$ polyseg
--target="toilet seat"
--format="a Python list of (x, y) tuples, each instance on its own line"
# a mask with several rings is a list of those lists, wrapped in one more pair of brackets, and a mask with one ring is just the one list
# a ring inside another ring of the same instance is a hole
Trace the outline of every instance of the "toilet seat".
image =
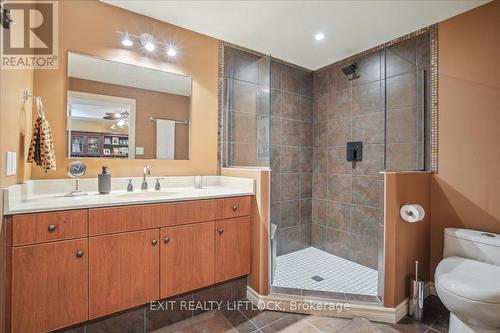
[(435, 277), (436, 284), (450, 293), (460, 297), (477, 302), (495, 304), (500, 304), (500, 266), (493, 265), (465, 258), (457, 257), (447, 257), (440, 262), (436, 270)]

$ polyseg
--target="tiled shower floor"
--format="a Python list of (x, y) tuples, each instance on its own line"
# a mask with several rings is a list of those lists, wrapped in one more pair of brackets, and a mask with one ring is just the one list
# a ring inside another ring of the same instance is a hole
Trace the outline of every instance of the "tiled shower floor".
[(313, 247), (308, 248), (277, 257), (277, 265), (274, 278), (273, 287), (279, 287), (301, 289), (324, 291), (353, 294), (376, 296), (378, 275), (376, 270), (364, 266)]

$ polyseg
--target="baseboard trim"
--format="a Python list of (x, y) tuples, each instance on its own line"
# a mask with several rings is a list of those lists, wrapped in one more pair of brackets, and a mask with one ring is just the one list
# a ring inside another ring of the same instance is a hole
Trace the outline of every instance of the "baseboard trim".
[(357, 302), (342, 300), (331, 300), (306, 296), (278, 294), (262, 295), (259, 294), (249, 286), (247, 286), (247, 297), (257, 308), (277, 311), (281, 311), (304, 314), (313, 314), (336, 317), (345, 318), (363, 317), (369, 320), (388, 323), (396, 323), (408, 313), (408, 299), (406, 299), (394, 308), (390, 308), (375, 304), (362, 302)]

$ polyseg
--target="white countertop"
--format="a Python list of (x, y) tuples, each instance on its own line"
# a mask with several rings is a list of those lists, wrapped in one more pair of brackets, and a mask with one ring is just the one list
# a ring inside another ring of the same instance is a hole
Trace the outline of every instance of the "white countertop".
[(160, 180), (161, 190), (155, 192), (154, 187), (156, 181), (154, 177), (148, 177), (149, 191), (141, 191), (140, 186), (142, 179), (138, 177), (132, 178), (135, 190), (131, 192), (126, 191), (128, 182), (127, 178), (112, 178), (112, 190), (110, 194), (100, 195), (97, 191), (97, 179), (80, 179), (80, 189), (85, 191), (88, 195), (69, 197), (64, 195), (74, 189), (75, 181), (70, 179), (42, 180), (34, 180), (4, 189), (4, 215), (75, 209), (130, 205), (218, 198), (251, 195), (255, 195), (255, 183), (254, 179), (218, 176), (203, 176), (203, 189), (194, 189), (194, 177), (189, 176), (185, 177), (165, 177)]

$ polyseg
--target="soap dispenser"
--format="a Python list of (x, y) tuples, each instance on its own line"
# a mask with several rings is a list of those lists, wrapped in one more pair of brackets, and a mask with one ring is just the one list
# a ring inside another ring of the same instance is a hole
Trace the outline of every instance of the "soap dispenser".
[(100, 194), (109, 194), (111, 190), (111, 175), (109, 172), (109, 168), (105, 166), (102, 167), (102, 171), (103, 172), (98, 175), (98, 190)]

